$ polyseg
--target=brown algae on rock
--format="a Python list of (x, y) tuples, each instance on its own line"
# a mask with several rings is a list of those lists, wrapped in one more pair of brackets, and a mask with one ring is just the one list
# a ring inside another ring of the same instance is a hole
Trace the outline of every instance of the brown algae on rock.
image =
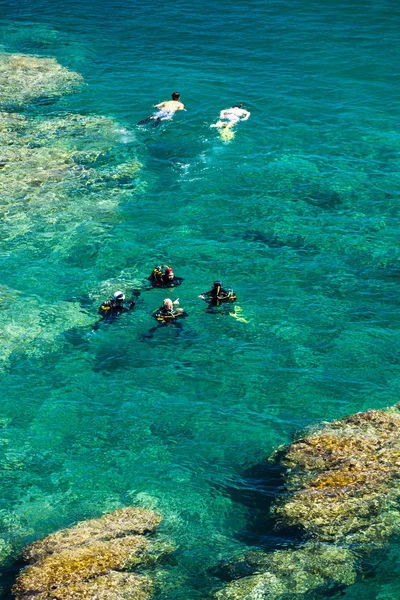
[(53, 98), (75, 91), (83, 82), (82, 76), (62, 66), (53, 58), (40, 57), (32, 55), (0, 53), (0, 78), (2, 82), (0, 89), (0, 105), (22, 105), (42, 97)]
[[(285, 466), (285, 492), (271, 509), (277, 528), (292, 526), (303, 533), (306, 541), (300, 548), (281, 550), (270, 553), (252, 552), (231, 561), (228, 572), (237, 578), (216, 594), (217, 600), (270, 600), (291, 597), (309, 597), (309, 593), (319, 593), (336, 586), (348, 586), (355, 582), (358, 562), (373, 549), (382, 547), (391, 535), (399, 531), (400, 453), (400, 417), (399, 404), (389, 409), (366, 411), (313, 428), (307, 435), (276, 451), (270, 460)], [(254, 574), (243, 577), (246, 571)]]
[(279, 550), (269, 554), (261, 552), (251, 554), (247, 565), (255, 569), (255, 574), (234, 581), (216, 594), (217, 600), (271, 600), (279, 598), (297, 597), (319, 589), (323, 590), (327, 585), (346, 586), (355, 582), (356, 574), (354, 564), (355, 560), (350, 551), (343, 548), (320, 544), (309, 544), (297, 549)]
[(31, 564), (24, 569), (17, 579), (13, 591), (17, 600), (27, 600), (33, 598), (40, 600), (77, 600), (83, 598), (95, 598), (99, 600), (116, 600), (128, 598), (146, 599), (151, 597), (153, 588), (151, 578), (146, 575), (130, 572), (137, 567), (149, 566), (174, 550), (172, 544), (146, 535), (154, 533), (161, 519), (153, 511), (128, 507), (105, 515), (100, 518), (82, 522), (73, 527), (55, 533), (28, 546), (22, 553), (23, 558)]
[(378, 544), (383, 542), (398, 529), (398, 511), (397, 504), (400, 480), (400, 413), (396, 407), (383, 411), (371, 410), (326, 424), (309, 435), (294, 442), (286, 449), (276, 455), (287, 470), (285, 479), (289, 494), (278, 502), (272, 511), (280, 524), (299, 526), (314, 539), (327, 542), (361, 544), (364, 548), (367, 543)]

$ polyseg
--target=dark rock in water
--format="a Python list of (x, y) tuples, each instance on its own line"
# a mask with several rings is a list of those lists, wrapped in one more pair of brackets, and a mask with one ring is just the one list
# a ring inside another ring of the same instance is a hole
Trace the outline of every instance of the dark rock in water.
[(123, 508), (100, 518), (79, 523), (74, 527), (57, 532), (28, 546), (23, 552), (23, 559), (30, 563), (20, 574), (13, 589), (16, 600), (79, 600), (83, 598), (101, 600), (122, 600), (134, 598), (138, 600), (146, 600), (152, 597), (153, 590), (152, 581), (149, 576), (132, 572), (137, 567), (143, 567), (153, 564), (161, 557), (174, 550), (171, 544), (146, 536), (153, 534), (161, 518), (151, 511), (137, 508)]
[(339, 193), (333, 190), (321, 190), (317, 189), (315, 190), (311, 190), (307, 195), (302, 197), (302, 201), (303, 200), (308, 203), (321, 208), (330, 209), (334, 210), (340, 207), (343, 203)]
[(273, 249), (289, 248), (298, 252), (310, 255), (314, 255), (319, 253), (319, 249), (313, 244), (309, 244), (303, 236), (297, 235), (291, 235), (282, 237), (270, 232), (263, 232), (256, 230), (247, 230), (243, 236), (246, 241), (259, 243)]

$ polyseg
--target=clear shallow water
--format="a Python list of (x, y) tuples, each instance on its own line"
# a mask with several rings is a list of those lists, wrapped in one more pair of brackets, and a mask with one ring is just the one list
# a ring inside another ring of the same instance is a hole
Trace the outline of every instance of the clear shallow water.
[[(393, 2), (309, 3), (301, 2), (198, 3), (144, 4), (19, 2), (14, 6), (1, 2), (0, 49), (52, 57), (84, 77), (86, 84), (79, 94), (64, 97), (57, 104), (27, 103), (22, 114), (41, 123), (73, 115), (111, 119), (85, 133), (56, 131), (56, 144), (64, 151), (94, 152), (87, 160), (93, 177), (79, 174), (37, 187), (28, 177), (26, 186), (5, 199), (2, 226), (2, 380), (3, 399), (0, 412), (2, 454), (0, 515), (6, 555), (50, 531), (117, 506), (138, 502), (163, 512), (165, 530), (179, 542), (176, 564), (166, 568), (163, 598), (204, 598), (216, 582), (207, 571), (219, 561), (247, 548), (245, 532), (252, 534), (247, 496), (239, 488), (242, 474), (308, 423), (395, 403), (399, 395), (399, 186), (398, 41), (399, 8)], [(190, 315), (179, 337), (174, 330), (160, 331), (148, 342), (139, 339), (153, 324), (150, 315), (166, 294), (159, 290), (144, 292), (134, 312), (88, 336), (100, 301), (116, 288), (140, 287), (153, 265), (167, 261), (185, 281), (178, 295)], [(345, 593), (350, 597), (384, 599), (395, 592), (399, 547), (394, 540), (385, 566), (373, 561), (370, 577)], [(237, 319), (228, 314), (209, 315), (197, 297), (218, 276), (239, 295)], [(222, 108), (241, 100), (252, 113), (230, 143), (223, 143), (209, 126)], [(158, 129), (138, 129), (135, 124), (176, 88), (189, 110)], [(142, 165), (135, 178), (115, 176), (116, 169), (137, 162)]]

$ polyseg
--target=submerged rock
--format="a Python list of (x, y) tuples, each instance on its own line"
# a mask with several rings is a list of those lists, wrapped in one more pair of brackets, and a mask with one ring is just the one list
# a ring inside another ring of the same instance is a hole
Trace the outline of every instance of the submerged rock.
[(16, 600), (34, 599), (39, 600), (79, 600), (83, 598), (102, 600), (115, 600), (132, 598), (143, 600), (151, 597), (153, 588), (150, 576), (131, 572), (137, 567), (143, 568), (156, 562), (174, 549), (171, 543), (147, 536), (154, 533), (161, 519), (153, 511), (128, 507), (103, 516), (103, 517), (79, 523), (74, 527), (57, 532), (28, 546), (23, 552), (22, 557), (30, 563), (20, 574), (13, 589)]
[[(254, 574), (232, 582), (225, 588), (216, 594), (217, 600), (275, 600), (279, 598), (292, 598), (307, 594), (312, 591), (323, 590), (329, 587), (340, 587), (349, 585), (355, 582), (356, 574), (354, 563), (355, 559), (349, 550), (333, 546), (309, 544), (297, 549), (279, 550), (270, 554), (259, 552), (250, 554), (247, 561), (247, 567), (255, 570)], [(238, 559), (241, 564), (246, 556)]]
[(400, 405), (386, 410), (371, 410), (321, 425), (288, 446), (277, 450), (271, 460), (285, 467), (285, 491), (272, 507), (271, 514), (277, 529), (292, 527), (304, 534), (305, 543), (300, 548), (281, 550), (270, 553), (259, 551), (232, 560), (225, 570), (234, 580), (215, 595), (220, 600), (271, 600), (281, 598), (300, 598), (315, 593), (350, 585), (355, 582), (358, 563), (371, 550), (384, 544), (390, 535), (399, 531), (400, 455)]
[(0, 78), (2, 82), (0, 90), (0, 105), (7, 106), (19, 106), (41, 98), (55, 98), (67, 93), (74, 92), (83, 81), (82, 77), (77, 73), (63, 67), (53, 58), (40, 57), (22, 54), (0, 54)]
[(326, 424), (291, 444), (287, 449), (277, 453), (276, 457), (287, 469), (285, 478), (289, 494), (277, 503), (273, 511), (279, 524), (299, 526), (315, 540), (329, 542), (353, 544), (382, 543), (398, 528), (398, 510), (397, 501), (400, 490), (400, 412), (397, 406), (384, 411), (371, 410)]

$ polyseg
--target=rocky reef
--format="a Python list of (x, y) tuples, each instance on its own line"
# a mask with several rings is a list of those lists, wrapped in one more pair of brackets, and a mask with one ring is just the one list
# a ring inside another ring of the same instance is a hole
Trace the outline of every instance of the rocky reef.
[(382, 547), (391, 535), (399, 531), (400, 517), (398, 502), (400, 490), (400, 405), (384, 410), (369, 410), (310, 429), (307, 435), (276, 451), (270, 460), (285, 466), (285, 492), (278, 497), (271, 510), (276, 530), (293, 527), (300, 546), (268, 553), (257, 551), (233, 559), (228, 567), (230, 578), (234, 580), (216, 594), (217, 600), (269, 600), (288, 597), (301, 598), (306, 594), (320, 592), (354, 583), (359, 563), (373, 549)]
[(319, 541), (350, 544), (375, 545), (385, 541), (398, 528), (398, 514), (397, 504), (400, 487), (400, 414), (398, 405), (386, 411), (371, 410), (329, 423), (293, 443), (285, 450), (277, 453), (276, 458), (287, 468), (286, 483), (289, 492), (288, 496), (279, 501), (273, 511), (278, 524), (301, 526), (309, 536)]
[[(243, 575), (215, 594), (218, 600), (274, 600), (292, 598), (301, 598), (312, 592), (325, 592), (327, 588), (348, 586), (355, 582), (356, 576), (354, 557), (350, 551), (344, 548), (317, 544), (307, 544), (297, 549), (279, 550), (269, 554), (262, 552), (252, 552), (233, 560), (230, 566), (233, 577), (242, 572)], [(253, 574), (245, 576), (246, 571)]]
[(153, 585), (151, 577), (138, 571), (156, 563), (159, 559), (172, 552), (174, 548), (172, 544), (154, 535), (161, 518), (152, 511), (139, 508), (127, 507), (105, 515), (100, 518), (81, 522), (75, 526), (52, 534), (42, 540), (33, 543), (23, 551), (23, 559), (29, 563), (18, 577), (13, 592), (17, 600), (80, 600), (84, 598), (92, 598), (98, 600), (121, 600), (129, 598), (144, 600), (153, 596)]
[[(51, 98), (55, 100), (78, 89), (83, 77), (57, 63), (56, 59), (29, 55), (0, 53), (0, 77), (4, 83), (0, 91), (0, 180), (2, 239), (9, 249), (9, 262), (17, 266), (21, 281), (32, 278), (26, 257), (46, 258), (70, 266), (76, 256), (82, 257), (82, 247), (95, 238), (100, 245), (101, 234), (119, 219), (116, 214), (118, 206), (126, 198), (130, 201), (138, 186), (139, 163), (136, 158), (136, 147), (126, 141), (126, 136), (114, 120), (98, 115), (84, 115), (52, 109), (50, 114), (46, 114), (44, 105), (40, 112), (31, 109), (31, 103)], [(43, 311), (43, 298), (16, 289), (16, 282), (10, 282), (0, 288), (0, 309), (4, 312), (0, 327), (0, 336), (4, 343), (0, 352), (0, 371), (8, 369), (11, 361), (27, 355), (41, 356), (45, 352), (57, 350), (63, 345), (62, 333), (70, 328), (89, 325), (94, 320), (81, 311), (80, 305), (58, 299), (54, 306), (46, 302), (48, 311), (58, 316), (48, 324)]]
[(40, 57), (23, 54), (12, 54), (0, 53), (0, 76), (2, 83), (0, 91), (0, 106), (21, 106), (34, 100), (56, 98), (64, 94), (73, 92), (82, 84), (83, 80), (79, 74), (60, 65), (54, 58)]

